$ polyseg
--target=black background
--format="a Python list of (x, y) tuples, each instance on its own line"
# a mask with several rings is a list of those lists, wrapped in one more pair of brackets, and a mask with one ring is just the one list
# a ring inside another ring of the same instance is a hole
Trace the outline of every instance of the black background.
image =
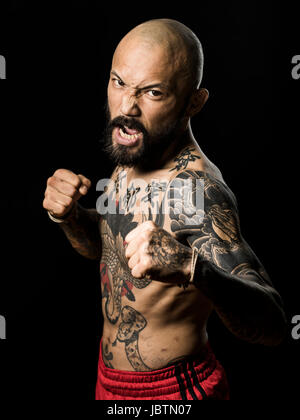
[(291, 317), (300, 313), (297, 259), (298, 220), (297, 187), (297, 101), (300, 83), (291, 78), (291, 57), (300, 53), (294, 10), (283, 10), (277, 2), (247, 1), (222, 2), (146, 3), (106, 4), (78, 1), (58, 5), (47, 1), (36, 3), (14, 1), (0, 14), (0, 52), (7, 60), (7, 80), (0, 82), (1, 187), (0, 192), (1, 271), (0, 290), (0, 314), (7, 318), (7, 339), (0, 341), (1, 384), (11, 398), (93, 400), (101, 325), (101, 302), (98, 265), (77, 255), (69, 245), (59, 227), (50, 222), (42, 206), (46, 180), (57, 168), (62, 167), (84, 174), (94, 182), (89, 195), (81, 200), (84, 206), (93, 207), (97, 198), (95, 186), (98, 179), (109, 177), (112, 167), (102, 153), (99, 143), (104, 125), (104, 104), (112, 54), (119, 40), (135, 25), (152, 18), (167, 17), (179, 20), (191, 28), (198, 36), (203, 44), (205, 59), (203, 86), (209, 90), (210, 98), (203, 111), (192, 122), (193, 131), (202, 149), (221, 170), (225, 179), (238, 198), (243, 235), (262, 261), (283, 298), (289, 325), (288, 335), (284, 343), (275, 349), (240, 342), (226, 330), (215, 315), (209, 322), (209, 335), (212, 346), (227, 371), (233, 400), (259, 401), (269, 398), (293, 400), (297, 394), (297, 384), (289, 383), (299, 375), (297, 356), (300, 344), (291, 337)]

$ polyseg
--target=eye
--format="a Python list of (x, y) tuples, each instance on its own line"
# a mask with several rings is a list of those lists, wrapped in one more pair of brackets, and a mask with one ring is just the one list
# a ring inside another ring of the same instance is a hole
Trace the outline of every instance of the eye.
[(149, 95), (149, 96), (154, 98), (155, 96), (156, 98), (161, 96), (164, 94), (160, 91), (155, 89), (152, 89), (147, 92)]
[(113, 85), (118, 88), (122, 87), (126, 84), (121, 80), (116, 78), (112, 78)]

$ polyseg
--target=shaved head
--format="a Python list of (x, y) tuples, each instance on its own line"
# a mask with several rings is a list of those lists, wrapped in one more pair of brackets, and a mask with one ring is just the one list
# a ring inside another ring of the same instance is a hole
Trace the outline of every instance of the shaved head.
[(145, 48), (151, 48), (158, 46), (163, 49), (165, 54), (173, 60), (179, 77), (188, 84), (191, 88), (198, 88), (202, 79), (204, 58), (201, 43), (195, 34), (185, 25), (178, 21), (170, 19), (157, 19), (150, 20), (139, 25), (134, 28), (122, 39), (117, 48), (115, 54), (121, 48), (123, 48), (131, 42), (141, 42)]
[(105, 149), (117, 164), (128, 166), (142, 165), (144, 167), (157, 161), (157, 156), (161, 155), (168, 149), (177, 147), (184, 135), (189, 136), (189, 119), (199, 111), (207, 99), (208, 92), (204, 89), (199, 89), (202, 77), (203, 65), (203, 55), (200, 41), (192, 31), (180, 22), (168, 19), (156, 19), (141, 24), (131, 30), (119, 43), (114, 53), (107, 92), (108, 100), (108, 123), (107, 127)]

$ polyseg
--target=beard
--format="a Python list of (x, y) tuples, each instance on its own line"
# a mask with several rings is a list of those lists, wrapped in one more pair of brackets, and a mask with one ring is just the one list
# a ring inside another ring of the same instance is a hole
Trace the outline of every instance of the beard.
[[(107, 103), (105, 108), (106, 114), (106, 128), (105, 128), (102, 142), (104, 151), (113, 162), (115, 164), (121, 166), (131, 167), (139, 165), (146, 169), (146, 168), (155, 167), (165, 151), (175, 140), (178, 135), (179, 128), (182, 122), (183, 112), (171, 123), (151, 133), (147, 130), (142, 123), (133, 118), (129, 118), (121, 116), (111, 119), (109, 108)], [(142, 139), (137, 147), (132, 147), (120, 144), (114, 144), (112, 136), (113, 130), (116, 128), (121, 128), (125, 131), (125, 126), (130, 129), (137, 130), (142, 133)]]

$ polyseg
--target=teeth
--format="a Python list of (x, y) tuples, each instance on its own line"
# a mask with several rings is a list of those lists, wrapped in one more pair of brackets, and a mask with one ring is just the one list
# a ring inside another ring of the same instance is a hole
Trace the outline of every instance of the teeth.
[(128, 140), (136, 140), (138, 138), (139, 134), (136, 134), (130, 135), (126, 133), (122, 130), (122, 129), (121, 127), (119, 131), (122, 137)]

